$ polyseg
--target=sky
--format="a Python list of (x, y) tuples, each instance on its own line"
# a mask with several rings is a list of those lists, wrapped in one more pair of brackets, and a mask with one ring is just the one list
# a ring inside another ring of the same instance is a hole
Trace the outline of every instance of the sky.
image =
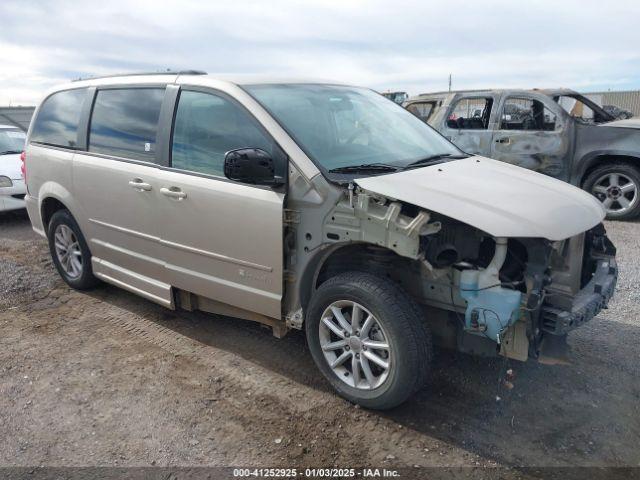
[(65, 0), (1, 0), (0, 5), (0, 105), (34, 105), (49, 88), (75, 78), (126, 72), (195, 69), (224, 74), (256, 74), (283, 77), (309, 77), (351, 83), (385, 91), (403, 90), (413, 94), (447, 89), (450, 73), (454, 89), (515, 87), (520, 88), (568, 87), (583, 91), (639, 89), (640, 85), (640, 0), (610, 0), (468, 1), (339, 0), (269, 1), (218, 0), (169, 2), (140, 0), (69, 1)]

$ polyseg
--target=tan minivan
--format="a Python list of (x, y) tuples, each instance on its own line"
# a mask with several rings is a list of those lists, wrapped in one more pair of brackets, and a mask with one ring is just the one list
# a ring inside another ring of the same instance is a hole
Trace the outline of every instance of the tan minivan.
[(119, 76), (76, 81), (52, 90), (39, 105), (28, 133), (24, 167), (28, 191), (25, 202), (35, 231), (48, 238), (53, 261), (63, 279), (75, 289), (92, 288), (102, 279), (172, 309), (199, 310), (262, 322), (280, 337), (290, 329), (305, 329), (310, 351), (321, 372), (341, 395), (368, 408), (390, 408), (403, 402), (426, 381), (433, 343), (471, 353), (543, 360), (565, 343), (566, 333), (594, 317), (612, 297), (617, 277), (615, 251), (601, 223), (605, 213), (596, 198), (574, 187), (528, 170), (464, 153), (412, 114), (372, 90), (334, 83), (217, 78), (193, 71)]

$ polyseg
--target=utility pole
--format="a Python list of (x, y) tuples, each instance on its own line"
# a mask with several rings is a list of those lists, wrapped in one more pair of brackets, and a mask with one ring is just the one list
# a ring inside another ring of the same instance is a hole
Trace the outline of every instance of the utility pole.
[(448, 82), (448, 91), (451, 92), (452, 82), (452, 75), (450, 72)]

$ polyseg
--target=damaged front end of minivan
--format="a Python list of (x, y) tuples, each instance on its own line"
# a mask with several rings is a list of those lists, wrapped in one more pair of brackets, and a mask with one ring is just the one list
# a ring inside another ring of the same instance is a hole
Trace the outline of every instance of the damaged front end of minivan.
[[(499, 203), (491, 205), (489, 178), (496, 179), (505, 168), (489, 160), (475, 158), (393, 175), (358, 179), (347, 188), (335, 206), (324, 218), (322, 236), (325, 254), (314, 279), (316, 285), (343, 271), (367, 271), (396, 281), (420, 306), (436, 344), (472, 354), (487, 356), (500, 355), (523, 361), (532, 358), (548, 363), (566, 362), (566, 334), (594, 317), (607, 305), (614, 292), (618, 273), (615, 257), (615, 248), (607, 236), (601, 221), (604, 214), (598, 204), (578, 190), (550, 179), (537, 187), (519, 185), (525, 192), (507, 206)], [(470, 211), (483, 201), (473, 198), (479, 190), (457, 188), (444, 194), (450, 201), (442, 205), (433, 193), (443, 184), (436, 176), (484, 181), (485, 210), (493, 210), (494, 218)], [(565, 216), (572, 209), (579, 217), (560, 225), (547, 214), (536, 215), (528, 195), (537, 195), (540, 188), (557, 201)], [(466, 168), (484, 162), (473, 177), (458, 176), (456, 171), (466, 162)], [(516, 171), (511, 183), (527, 183), (530, 178), (519, 178), (522, 172)], [(423, 193), (416, 197), (411, 196), (412, 185), (419, 185)], [(429, 208), (429, 202), (439, 209)]]

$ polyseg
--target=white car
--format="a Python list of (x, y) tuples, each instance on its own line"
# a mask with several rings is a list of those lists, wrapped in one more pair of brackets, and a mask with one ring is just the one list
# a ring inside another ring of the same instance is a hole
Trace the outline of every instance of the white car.
[(25, 208), (25, 203), (24, 199), (26, 192), (26, 186), (21, 171), (21, 161), (20, 156), (24, 148), (26, 136), (24, 132), (14, 126), (0, 125), (0, 212)]

